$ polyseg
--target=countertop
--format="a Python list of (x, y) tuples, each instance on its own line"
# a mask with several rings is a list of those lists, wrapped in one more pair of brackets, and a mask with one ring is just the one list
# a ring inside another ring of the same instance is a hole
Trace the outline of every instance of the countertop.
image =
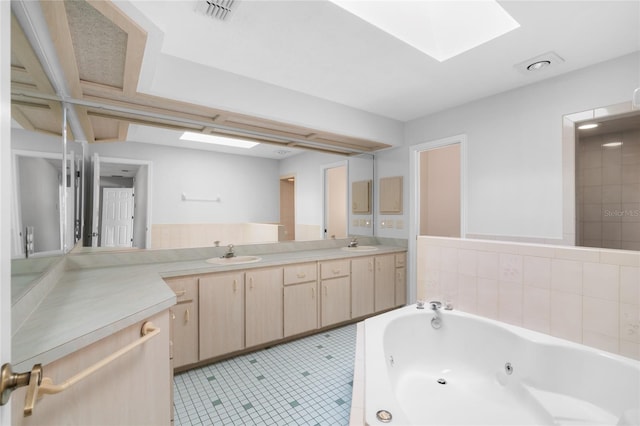
[[(12, 363), (15, 371), (30, 370), (35, 363), (48, 364), (148, 317), (173, 306), (176, 302), (175, 294), (164, 282), (163, 278), (237, 270), (243, 270), (311, 261), (319, 261), (386, 254), (407, 251), (405, 246), (376, 245), (376, 251), (346, 251), (339, 247), (320, 249), (260, 253), (254, 247), (251, 254), (262, 257), (260, 262), (230, 265), (216, 265), (205, 262), (207, 257), (198, 259), (131, 264), (122, 263), (122, 253), (97, 257), (69, 256), (66, 269), (48, 292), (14, 333), (12, 340)], [(161, 258), (167, 258), (167, 250)], [(100, 265), (92, 268), (92, 264)]]

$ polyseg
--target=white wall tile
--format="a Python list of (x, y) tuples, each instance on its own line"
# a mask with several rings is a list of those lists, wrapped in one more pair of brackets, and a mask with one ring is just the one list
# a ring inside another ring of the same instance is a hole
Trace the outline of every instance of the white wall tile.
[(494, 279), (478, 278), (477, 285), (477, 314), (494, 319), (498, 319), (498, 281)]
[(507, 323), (519, 326), (522, 325), (523, 296), (523, 288), (522, 284), (503, 281), (499, 281), (498, 288), (498, 319)]
[(477, 275), (478, 277), (496, 280), (498, 279), (498, 270), (499, 258), (497, 253), (491, 252), (477, 252)]
[(458, 249), (450, 247), (442, 247), (441, 252), (440, 266), (441, 270), (451, 272), (456, 272), (457, 274), (458, 268)]
[(522, 283), (523, 275), (523, 258), (519, 255), (500, 253), (499, 256), (499, 280), (502, 281), (516, 283)]
[(619, 337), (619, 306), (617, 302), (609, 301), (588, 297), (583, 297), (583, 331), (590, 331), (618, 339)]
[(640, 307), (637, 305), (633, 305), (622, 303), (620, 305), (620, 316), (619, 320), (620, 328), (619, 333), (620, 339), (636, 343), (640, 343)]
[(590, 331), (584, 331), (583, 340), (583, 344), (600, 349), (606, 351), (614, 353), (618, 353), (619, 349), (619, 340), (615, 338)]
[(623, 340), (621, 340), (619, 344), (619, 353), (622, 355), (633, 359), (640, 360), (640, 343), (636, 343), (630, 342)]
[(583, 263), (583, 295), (590, 297), (604, 299), (617, 302), (619, 299), (619, 274), (620, 267), (616, 265), (593, 263)]
[(640, 268), (636, 267), (622, 266), (620, 273), (620, 302), (622, 303), (635, 304), (636, 306), (640, 305)]
[(553, 290), (576, 294), (582, 294), (582, 263), (577, 261), (567, 260), (553, 259), (551, 265), (551, 289)]
[(550, 294), (550, 333), (554, 336), (581, 343), (582, 341), (582, 296), (580, 295), (556, 291), (552, 290)]
[(459, 273), (471, 276), (476, 276), (477, 270), (477, 252), (474, 250), (460, 249), (458, 253), (458, 258), (459, 262), (458, 265), (458, 271)]
[(455, 309), (459, 309), (466, 312), (475, 313), (477, 312), (477, 278), (471, 275), (459, 274), (458, 279), (458, 297), (454, 307)]
[(544, 257), (525, 256), (523, 259), (523, 284), (536, 287), (549, 289), (551, 280), (551, 259)]
[(523, 288), (523, 326), (530, 329), (548, 334), (550, 331), (550, 290), (547, 288), (541, 288), (525, 285)]

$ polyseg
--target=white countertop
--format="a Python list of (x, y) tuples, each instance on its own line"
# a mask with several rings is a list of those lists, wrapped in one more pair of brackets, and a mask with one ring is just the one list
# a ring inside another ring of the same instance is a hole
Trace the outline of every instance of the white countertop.
[[(116, 266), (89, 267), (85, 264), (82, 268), (74, 269), (74, 259), (69, 259), (69, 265), (60, 278), (19, 328), (15, 332), (12, 339), (12, 364), (15, 371), (30, 370), (33, 365), (39, 363), (46, 365), (133, 324), (170, 307), (176, 303), (175, 295), (165, 283), (162, 278), (236, 270), (243, 270), (310, 261), (318, 261), (393, 253), (406, 251), (405, 247), (378, 245), (376, 251), (348, 252), (339, 248), (307, 250), (273, 253), (254, 253), (262, 258), (260, 262), (234, 265), (216, 265), (207, 263), (205, 259), (137, 264), (120, 264), (113, 262)], [(119, 254), (115, 254), (113, 259), (117, 261)]]

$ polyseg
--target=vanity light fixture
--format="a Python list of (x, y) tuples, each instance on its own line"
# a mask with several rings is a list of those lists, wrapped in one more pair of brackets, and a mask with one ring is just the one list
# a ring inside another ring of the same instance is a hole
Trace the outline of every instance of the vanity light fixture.
[(580, 130), (587, 130), (597, 128), (599, 125), (596, 123), (588, 123), (578, 126), (579, 131)]
[(521, 26), (520, 24), (495, 0), (458, 2), (452, 1), (373, 1), (329, 0), (333, 3), (372, 25), (441, 62), (463, 53), (503, 35)]
[(259, 144), (259, 143), (246, 140), (239, 139), (193, 132), (184, 132), (180, 139), (183, 140), (213, 144), (239, 148), (249, 149)]
[(615, 142), (610, 142), (602, 144), (601, 146), (605, 148), (619, 147), (624, 144), (623, 143), (622, 141), (613, 141)]

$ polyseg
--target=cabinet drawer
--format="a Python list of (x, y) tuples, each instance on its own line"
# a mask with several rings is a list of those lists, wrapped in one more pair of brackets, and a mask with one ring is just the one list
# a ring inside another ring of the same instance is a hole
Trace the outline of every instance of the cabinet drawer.
[(198, 278), (196, 277), (182, 277), (178, 278), (169, 278), (164, 280), (174, 292), (177, 298), (177, 303), (194, 300), (197, 300)]
[(395, 266), (398, 267), (405, 267), (406, 265), (406, 253), (402, 253), (400, 254), (396, 254), (395, 257)]
[(308, 263), (286, 266), (284, 269), (284, 284), (286, 285), (306, 282), (315, 281), (317, 278), (317, 267), (315, 262)]
[(326, 279), (339, 277), (344, 276), (348, 276), (350, 273), (350, 259), (340, 260), (324, 262), (321, 263), (321, 279)]

